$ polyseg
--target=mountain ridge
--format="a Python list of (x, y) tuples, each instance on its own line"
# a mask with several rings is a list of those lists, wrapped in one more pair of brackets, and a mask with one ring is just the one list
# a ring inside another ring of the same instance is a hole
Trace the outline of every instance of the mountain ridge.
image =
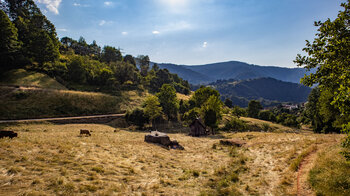
[(206, 64), (202, 65), (180, 65), (168, 63), (162, 63), (158, 64), (160, 68), (167, 68), (170, 72), (178, 74), (181, 77), (188, 81), (192, 84), (207, 84), (213, 82), (217, 80), (235, 79), (240, 80), (245, 79), (249, 79), (265, 77), (269, 77), (288, 82), (299, 83), (301, 78), (308, 72), (303, 68), (289, 68), (274, 66), (265, 66), (250, 64), (244, 62), (236, 61), (225, 61), (227, 62), (222, 62)]

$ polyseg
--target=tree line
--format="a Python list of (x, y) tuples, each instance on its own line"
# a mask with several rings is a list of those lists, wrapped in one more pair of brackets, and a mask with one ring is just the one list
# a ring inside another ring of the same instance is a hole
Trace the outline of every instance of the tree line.
[(150, 58), (146, 55), (140, 55), (136, 57), (129, 55), (123, 56), (120, 49), (108, 45), (101, 47), (94, 41), (89, 45), (82, 36), (78, 40), (68, 37), (64, 37), (59, 40), (54, 26), (41, 12), (33, 0), (5, 0), (0, 2), (0, 70), (4, 72), (11, 69), (23, 68), (46, 73), (70, 89), (102, 91), (111, 92), (122, 89), (141, 89), (145, 88), (153, 92), (158, 92), (163, 84), (169, 84), (175, 88), (177, 92), (188, 94), (190, 91), (189, 83), (178, 76), (165, 69), (159, 69), (159, 65), (155, 64), (151, 67), (151, 63)]

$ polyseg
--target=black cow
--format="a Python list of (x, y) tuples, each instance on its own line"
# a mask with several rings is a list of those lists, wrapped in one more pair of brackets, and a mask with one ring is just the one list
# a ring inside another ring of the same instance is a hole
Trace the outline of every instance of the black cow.
[(15, 131), (0, 130), (0, 138), (8, 137), (12, 139), (12, 138), (17, 137), (17, 133), (13, 132)]

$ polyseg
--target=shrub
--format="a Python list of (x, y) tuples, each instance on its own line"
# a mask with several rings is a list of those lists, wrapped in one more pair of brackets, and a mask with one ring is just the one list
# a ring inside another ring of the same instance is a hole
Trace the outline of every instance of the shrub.
[(246, 131), (248, 128), (247, 124), (243, 121), (235, 117), (230, 120), (231, 121), (226, 122), (226, 123), (223, 129), (225, 131)]
[(147, 117), (142, 109), (138, 108), (137, 108), (132, 111), (127, 113), (125, 117), (126, 121), (130, 124), (136, 125), (137, 126), (141, 129), (143, 128), (144, 124), (149, 122), (149, 121), (148, 117)]

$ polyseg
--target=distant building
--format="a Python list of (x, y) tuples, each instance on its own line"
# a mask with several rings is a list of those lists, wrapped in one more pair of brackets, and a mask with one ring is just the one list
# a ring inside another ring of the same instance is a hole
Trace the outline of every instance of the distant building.
[(200, 120), (201, 119), (197, 118), (188, 126), (190, 127), (190, 131), (189, 135), (192, 136), (197, 137), (205, 135), (207, 135), (207, 131), (206, 128)]

